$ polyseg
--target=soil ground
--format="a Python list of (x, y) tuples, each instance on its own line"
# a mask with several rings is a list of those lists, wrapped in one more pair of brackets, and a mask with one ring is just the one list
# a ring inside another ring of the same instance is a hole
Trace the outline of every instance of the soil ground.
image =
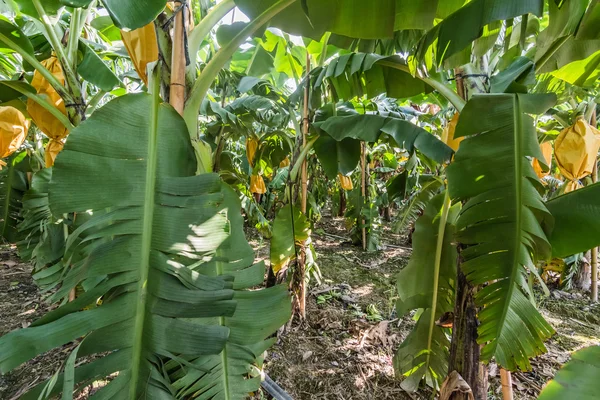
[[(349, 400), (384, 399), (432, 399), (432, 394), (426, 387), (415, 393), (405, 393), (394, 373), (392, 361), (395, 350), (413, 327), (412, 315), (398, 317), (395, 313), (394, 275), (407, 264), (411, 252), (403, 237), (391, 234), (387, 229), (382, 236), (384, 248), (378, 252), (366, 253), (351, 244), (341, 218), (325, 218), (315, 228), (313, 236), (321, 278), (320, 283), (312, 276), (307, 304), (307, 319), (302, 324), (295, 320), (281, 332), (277, 343), (268, 353), (265, 369), (269, 376), (295, 399)], [(590, 306), (585, 293), (568, 293), (554, 289), (549, 297), (539, 297), (538, 304), (542, 313), (558, 333), (547, 342), (548, 353), (532, 360), (533, 371), (512, 374), (516, 399), (535, 399), (544, 385), (569, 358), (572, 351), (595, 344), (600, 344), (600, 305)], [(13, 247), (3, 246), (0, 250), (0, 335), (29, 324), (49, 310), (30, 276), (31, 266), (20, 262)], [(50, 377), (61, 365), (68, 355), (70, 346), (49, 352), (0, 377), (0, 400), (15, 400), (30, 387)], [(489, 399), (501, 399), (498, 367), (493, 363), (489, 365), (490, 377)], [(258, 239), (257, 232), (248, 232), (259, 259), (268, 259), (268, 241)], [(86, 398), (95, 388), (89, 387), (79, 398)], [(258, 393), (256, 398), (269, 398)]]

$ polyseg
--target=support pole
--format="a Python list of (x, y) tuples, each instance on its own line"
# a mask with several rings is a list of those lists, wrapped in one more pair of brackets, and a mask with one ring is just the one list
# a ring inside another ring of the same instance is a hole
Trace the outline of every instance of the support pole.
[[(306, 317), (306, 244), (302, 242), (297, 267), (299, 268), (298, 281), (298, 300), (300, 317), (303, 321)], [(310, 84), (310, 76), (311, 64), (310, 55), (307, 51), (306, 60), (306, 82), (304, 90), (303, 109), (302, 115), (303, 119), (302, 130), (302, 148), (305, 149), (307, 145), (307, 137), (309, 130), (309, 106)], [(307, 189), (308, 185), (307, 166), (307, 156), (302, 163), (301, 168), (301, 211), (306, 217), (307, 209)]]
[[(363, 205), (366, 198), (366, 145), (364, 141), (361, 144), (361, 192), (363, 200)], [(366, 234), (365, 219), (363, 218), (361, 219), (362, 231), (362, 247), (365, 252), (367, 247), (366, 238)]]
[(501, 382), (502, 388), (503, 400), (513, 400), (512, 377), (510, 371), (504, 370), (506, 369), (501, 369), (500, 372)]
[(170, 95), (170, 103), (180, 115), (183, 115), (185, 100), (185, 75), (186, 61), (184, 40), (185, 30), (185, 17), (184, 13), (187, 11), (186, 0), (175, 1), (180, 7), (175, 9), (174, 30), (172, 41), (172, 55), (171, 72)]
[[(598, 247), (591, 248), (591, 298), (592, 302), (598, 302)], [(592, 182), (597, 184), (598, 180), (598, 159), (596, 159), (592, 173)], [(594, 106), (594, 110), (591, 117), (590, 121), (592, 126), (596, 128), (597, 122), (596, 118), (595, 103)]]

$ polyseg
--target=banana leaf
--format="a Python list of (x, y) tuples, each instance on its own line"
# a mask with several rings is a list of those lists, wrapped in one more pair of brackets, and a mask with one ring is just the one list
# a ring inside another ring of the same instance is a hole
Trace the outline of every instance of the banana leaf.
[(0, 171), (0, 203), (1, 207), (0, 224), (0, 234), (4, 239), (10, 243), (15, 243), (19, 238), (19, 233), (17, 227), (22, 218), (21, 213), (23, 206), (23, 197), (28, 188), (27, 171), (29, 168), (29, 158), (26, 151), (21, 151), (10, 156), (6, 161), (7, 165)]
[(593, 400), (598, 398), (598, 379), (600, 376), (600, 346), (592, 346), (578, 351), (573, 354), (571, 360), (559, 370), (555, 378), (546, 385), (537, 400), (560, 400), (564, 399)]
[[(264, 263), (253, 264), (254, 255), (244, 236), (237, 195), (214, 174), (194, 175), (196, 163), (184, 120), (169, 105), (161, 104), (157, 95), (135, 94), (116, 98), (100, 109), (78, 127), (57, 159), (49, 187), (49, 202), (55, 218), (72, 213), (88, 214), (88, 218), (69, 235), (63, 260), (63, 278), (59, 291), (64, 293), (80, 285), (84, 290), (75, 300), (49, 312), (29, 327), (11, 332), (0, 338), (0, 371), (5, 372), (48, 350), (74, 341), (79, 343), (74, 361), (86, 356), (97, 355), (89, 363), (67, 362), (50, 394), (117, 373), (116, 377), (96, 393), (94, 398), (107, 399), (155, 398), (168, 399), (188, 397), (241, 399), (261, 385), (256, 369), (260, 355), (273, 341), (266, 338), (288, 319), (291, 307), (286, 288), (279, 285), (266, 290), (244, 290), (262, 283), (265, 270)], [(41, 382), (21, 399), (36, 399), (47, 385)], [(67, 390), (62, 399), (74, 398)]]
[(456, 225), (456, 240), (464, 247), (461, 251), (461, 267), (471, 285), (485, 285), (475, 294), (475, 303), (483, 309), (479, 312), (478, 342), (483, 345), (481, 357), (484, 362), (494, 357), (499, 365), (509, 370), (531, 370), (529, 358), (545, 352), (544, 341), (555, 332), (531, 302), (532, 294), (527, 283), (528, 274), (536, 269), (535, 261), (551, 256), (551, 246), (541, 225), (550, 226), (552, 217), (542, 201), (541, 193), (543, 188), (532, 167), (529, 157), (543, 159), (537, 142), (533, 119), (528, 114), (541, 114), (555, 102), (555, 96), (547, 95), (496, 94), (498, 95), (475, 95), (463, 109), (454, 137), (466, 136), (447, 171), (449, 192), (452, 199), (465, 202)]
[(451, 206), (445, 192), (437, 195), (429, 201), (422, 216), (417, 220), (413, 237), (413, 253), (408, 265), (398, 273), (396, 286), (398, 291), (397, 311), (400, 316), (413, 309), (422, 309), (414, 328), (400, 346), (394, 358), (394, 365), (397, 371), (406, 377), (401, 386), (408, 391), (416, 391), (420, 381), (424, 378), (432, 387), (439, 388), (447, 373), (450, 341), (447, 329), (438, 326), (434, 323), (446, 313), (452, 311), (454, 306), (454, 282), (456, 274), (457, 250), (453, 243), (454, 227), (460, 208), (460, 203)]

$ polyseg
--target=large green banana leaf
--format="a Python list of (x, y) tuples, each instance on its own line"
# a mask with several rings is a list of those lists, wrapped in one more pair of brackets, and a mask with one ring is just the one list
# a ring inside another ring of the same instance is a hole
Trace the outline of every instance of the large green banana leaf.
[(594, 400), (598, 398), (598, 380), (600, 377), (600, 346), (591, 346), (576, 352), (572, 355), (572, 359), (560, 369), (554, 379), (548, 383), (539, 396), (537, 400), (562, 400), (566, 399), (589, 400)]
[[(74, 131), (55, 164), (48, 194), (52, 211), (57, 217), (72, 213), (89, 215), (67, 238), (61, 292), (81, 284), (85, 291), (75, 300), (47, 314), (28, 328), (11, 332), (0, 339), (0, 371), (5, 372), (45, 351), (83, 338), (51, 392), (56, 394), (66, 387), (65, 399), (72, 399), (71, 387), (116, 373), (116, 377), (94, 395), (93, 399), (112, 399), (239, 398), (260, 386), (260, 376), (253, 372), (253, 365), (270, 342), (265, 340), (289, 317), (290, 305), (286, 289), (281, 286), (255, 291), (243, 290), (263, 282), (264, 264), (253, 264), (253, 253), (243, 234), (239, 202), (234, 193), (213, 174), (194, 176), (195, 160), (184, 120), (168, 105), (160, 104), (157, 96), (138, 94), (120, 97), (98, 110)], [(76, 358), (97, 354), (93, 361), (75, 368)], [(43, 383), (21, 398), (36, 398), (45, 389)]]
[(532, 118), (524, 113), (537, 114), (545, 112), (556, 99), (551, 95), (495, 94), (474, 96), (464, 108), (454, 137), (466, 136), (447, 171), (449, 191), (452, 199), (465, 202), (457, 222), (456, 240), (464, 246), (461, 252), (461, 267), (472, 285), (482, 285), (475, 295), (476, 304), (483, 309), (479, 313), (478, 342), (483, 345), (481, 356), (484, 361), (495, 357), (499, 365), (510, 370), (531, 368), (529, 358), (545, 352), (544, 340), (554, 333), (532, 303), (526, 279), (529, 272), (535, 269), (535, 259), (550, 257), (551, 248), (542, 226), (552, 218), (542, 201), (540, 193), (542, 186), (532, 168), (529, 157), (542, 158)]
[(549, 240), (552, 246), (552, 257), (564, 257), (586, 251), (600, 244), (600, 182), (560, 196), (548, 201), (546, 205), (554, 219), (554, 226), (549, 236)]
[(356, 53), (344, 54), (329, 62), (328, 66), (322, 68), (314, 84), (315, 89), (319, 89), (326, 79), (333, 88), (333, 95), (339, 99), (351, 99), (356, 96), (361, 97), (366, 94), (368, 98), (373, 98), (383, 93), (390, 97), (397, 98), (405, 98), (432, 91), (431, 87), (422, 80), (413, 76), (408, 72), (398, 69), (405, 64), (399, 56), (386, 57), (378, 54)]
[(420, 41), (415, 58), (421, 62), (425, 61), (432, 45), (437, 65), (442, 65), (443, 61), (463, 50), (483, 34), (483, 27), (495, 21), (510, 19), (521, 15), (531, 13), (541, 17), (544, 6), (545, 0), (473, 0), (446, 18), (430, 30)]
[[(139, 28), (153, 21), (156, 17), (166, 6), (167, 0), (100, 0), (103, 6), (112, 18), (116, 26), (120, 28), (135, 29)], [(92, 0), (38, 0), (44, 8), (44, 11), (49, 15), (55, 15), (60, 8), (64, 6), (75, 7), (88, 7), (92, 2)], [(39, 16), (33, 0), (11, 0), (16, 4), (22, 13), (38, 18)]]
[(273, 223), (273, 231), (270, 249), (270, 256), (271, 266), (275, 273), (287, 265), (289, 261), (295, 258), (296, 248), (296, 244), (300, 242), (305, 242), (310, 236), (310, 224), (306, 217), (297, 206), (292, 207), (288, 204), (280, 209), (277, 214)]
[(17, 227), (21, 219), (22, 202), (24, 194), (28, 188), (27, 173), (29, 162), (29, 158), (26, 151), (21, 151), (10, 156), (6, 161), (6, 166), (0, 172), (0, 204), (1, 208), (0, 221), (0, 235), (6, 240), (11, 243), (15, 243), (18, 239), (19, 235)]
[(422, 128), (408, 121), (397, 118), (374, 115), (358, 115), (336, 116), (328, 118), (324, 121), (315, 123), (314, 126), (330, 135), (334, 140), (339, 141), (348, 138), (356, 139), (368, 142), (376, 142), (383, 133), (392, 138), (398, 146), (412, 153), (416, 148), (426, 156), (439, 163), (449, 161), (453, 153), (452, 149), (434, 135)]
[(427, 383), (434, 387), (439, 387), (446, 376), (450, 342), (447, 330), (434, 324), (445, 313), (453, 310), (457, 255), (456, 247), (453, 243), (454, 233), (454, 224), (460, 210), (460, 202), (452, 207), (445, 192), (434, 196), (426, 206), (424, 213), (416, 222), (413, 238), (413, 251), (409, 264), (398, 273), (396, 283), (399, 297), (396, 308), (399, 316), (413, 309), (423, 309), (414, 328), (400, 346), (394, 360), (394, 365), (398, 372), (406, 376), (401, 386), (406, 390), (416, 391), (420, 381), (425, 377)]

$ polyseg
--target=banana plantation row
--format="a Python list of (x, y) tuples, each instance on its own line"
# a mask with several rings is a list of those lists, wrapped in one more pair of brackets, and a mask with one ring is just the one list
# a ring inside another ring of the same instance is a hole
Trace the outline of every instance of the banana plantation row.
[[(600, 185), (596, 183), (600, 136), (596, 120), (600, 67), (600, 3), (593, 0), (429, 0), (425, 1), (209, 0), (1, 0), (0, 5), (0, 170), (1, 234), (34, 269), (33, 278), (53, 309), (25, 329), (15, 330), (0, 337), (0, 369), (4, 374), (42, 353), (72, 342), (76, 345), (55, 375), (31, 388), (21, 399), (74, 398), (89, 383), (110, 377), (109, 383), (92, 395), (92, 399), (241, 399), (260, 389), (264, 353), (276, 340), (278, 329), (293, 317), (305, 319), (307, 288), (320, 271), (310, 232), (326, 205), (345, 218), (354, 244), (369, 252), (380, 249), (384, 224), (409, 235), (413, 249), (409, 265), (397, 271), (397, 315), (413, 314), (417, 324), (398, 349), (393, 364), (402, 389), (412, 393), (427, 384), (444, 399), (486, 399), (487, 385), (482, 364), (494, 360), (505, 373), (532, 370), (531, 359), (547, 351), (544, 344), (555, 332), (536, 307), (536, 293), (547, 293), (548, 277), (558, 277), (560, 284), (589, 288), (591, 301), (597, 301), (597, 248), (600, 243)], [(575, 352), (570, 363), (543, 389), (540, 399), (593, 399), (600, 369), (600, 346)], [(270, 261), (258, 263), (244, 233), (244, 224), (254, 226), (270, 243)]]

